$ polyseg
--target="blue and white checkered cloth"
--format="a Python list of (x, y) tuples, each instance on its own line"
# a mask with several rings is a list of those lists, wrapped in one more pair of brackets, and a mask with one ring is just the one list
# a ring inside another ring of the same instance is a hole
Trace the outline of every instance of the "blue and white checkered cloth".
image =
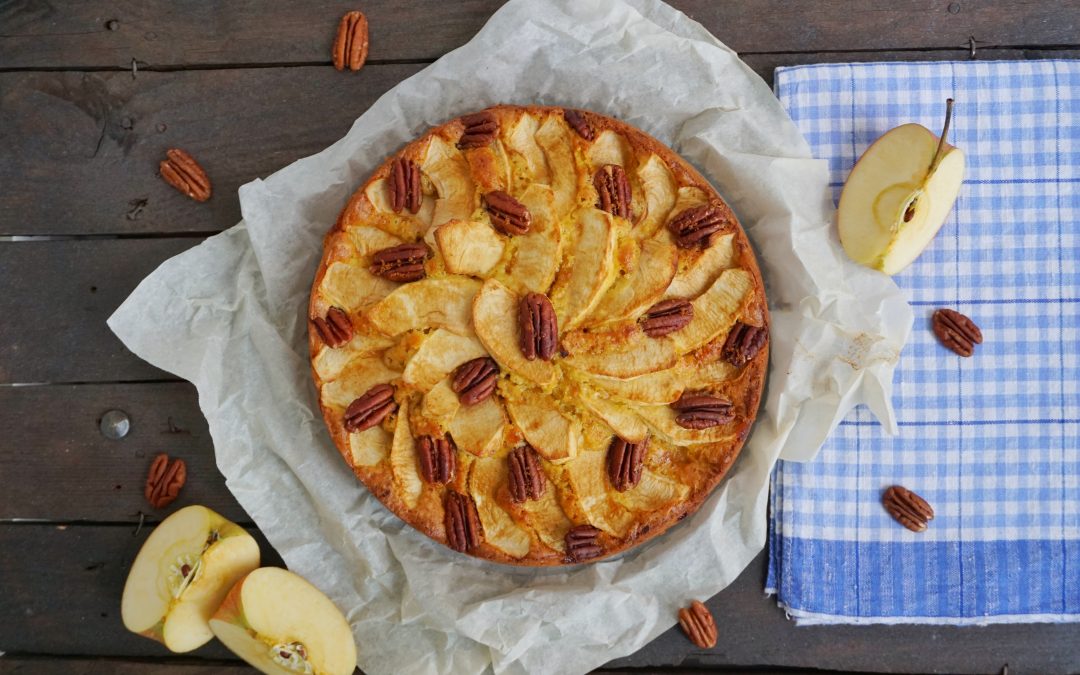
[[(836, 199), (855, 160), (881, 133), (912, 120), (940, 134), (947, 96), (957, 100), (949, 142), (967, 152), (967, 174), (956, 206), (933, 243), (911, 267), (895, 277), (915, 309), (915, 325), (896, 372), (894, 400), (901, 435), (889, 438), (864, 407), (851, 412), (811, 463), (780, 462), (773, 478), (769, 582), (780, 603), (801, 623), (927, 623), (972, 624), (1021, 621), (1080, 621), (1080, 190), (1080, 61), (831, 64), (778, 69), (776, 92), (817, 156), (828, 160)], [(962, 359), (938, 344), (929, 327), (930, 314), (943, 306), (971, 316), (985, 336), (972, 358)], [(879, 503), (883, 490), (898, 483), (922, 495), (937, 512), (926, 533), (912, 533), (895, 523)]]

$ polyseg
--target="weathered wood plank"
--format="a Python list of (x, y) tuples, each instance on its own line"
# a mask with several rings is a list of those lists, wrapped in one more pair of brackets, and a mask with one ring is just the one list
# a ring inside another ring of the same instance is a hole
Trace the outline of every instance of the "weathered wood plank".
[[(0, 387), (0, 475), (4, 476), (4, 489), (0, 490), (0, 520), (22, 519), (64, 521), (95, 521), (138, 522), (140, 512), (153, 522), (188, 504), (203, 504), (238, 522), (250, 522), (250, 518), (225, 487), (225, 483), (215, 463), (212, 441), (198, 405), (195, 388), (187, 382), (110, 385), (85, 385)], [(150, 462), (161, 451), (186, 462), (188, 478), (179, 498), (164, 510), (153, 509), (143, 497), (143, 486)], [(130, 433), (121, 440), (108, 440), (99, 431), (100, 416), (109, 409), (125, 410), (132, 422)]]
[[(172, 73), (141, 73), (134, 82), (127, 73), (38, 72), (0, 74), (0, 184), (16, 188), (0, 190), (0, 234), (38, 235), (218, 232), (236, 223), (240, 216), (236, 190), (241, 184), (273, 172), (296, 159), (316, 153), (340, 138), (377, 97), (422, 66), (373, 66), (354, 78), (340, 79), (332, 69), (321, 67), (216, 70)], [(199, 204), (180, 195), (157, 177), (157, 167), (166, 147), (186, 147), (208, 168), (216, 194), (207, 204)], [(748, 55), (745, 60), (769, 83), (776, 66), (804, 63), (881, 60), (941, 60), (967, 58), (966, 51), (763, 54)], [(978, 58), (1076, 58), (1080, 50), (980, 50)]]
[[(674, 666), (701, 668), (762, 666), (833, 669), (878, 672), (935, 672), (976, 673), (999, 672), (1007, 662), (1011, 673), (1068, 673), (1080, 670), (1080, 625), (1017, 625), (967, 629), (943, 627), (795, 627), (761, 590), (765, 559), (760, 555), (733, 585), (708, 602), (720, 627), (720, 642), (714, 650), (696, 650), (675, 627), (631, 657), (614, 661), (607, 667), (652, 669)], [(50, 525), (0, 525), (0, 579), (5, 592), (0, 598), (0, 643), (8, 653), (61, 654), (91, 656), (152, 657), (167, 655), (160, 645), (125, 633), (116, 611), (127, 569), (145, 534), (133, 538), (131, 527), (70, 526), (62, 530)], [(207, 647), (192, 654), (198, 657), (227, 658), (221, 647)], [(277, 558), (264, 543), (264, 561)]]
[[(48, 67), (82, 68), (129, 67), (132, 59), (153, 67), (264, 63), (329, 63), (334, 29), (342, 11), (355, 8), (357, 3), (333, 0), (306, 3), (237, 1), (227, 3), (173, 2), (167, 0), (114, 2), (65, 0), (58, 2), (11, 2), (0, 4), (0, 66), (7, 68)], [(832, 0), (762, 0), (738, 3), (703, 0), (671, 0), (674, 4), (739, 52), (844, 51), (948, 48), (966, 44), (970, 35), (986, 46), (1077, 45), (1080, 32), (1080, 0), (1017, 3), (1010, 0), (851, 0), (843, 3)], [(431, 60), (464, 43), (484, 24), (502, 0), (418, 0), (407, 5), (391, 0), (367, 0), (360, 5), (370, 19), (372, 60)]]
[[(124, 347), (104, 322), (143, 278), (165, 260), (199, 243), (198, 238), (126, 239), (0, 242), (0, 318), (0, 384), (42, 382), (99, 382), (175, 378), (139, 359)], [(53, 411), (48, 423), (55, 424), (58, 418)]]
[[(422, 67), (418, 65), (394, 65), (369, 68), (347, 79), (329, 67), (208, 70), (191, 72), (129, 74), (117, 72), (40, 72), (0, 74), (0, 192), (0, 235), (49, 235), (154, 232), (201, 232), (225, 230), (241, 219), (236, 190), (241, 184), (269, 174), (301, 157), (318, 152), (344, 135), (352, 124), (381, 94)], [(156, 173), (169, 147), (183, 147), (203, 165), (212, 180), (214, 195), (207, 203), (197, 203), (165, 184)]]
[[(174, 657), (164, 657), (157, 659), (126, 659), (103, 657), (96, 658), (76, 657), (63, 658), (53, 656), (23, 655), (0, 660), (0, 675), (70, 675), (75, 672), (81, 675), (249, 675), (255, 671), (245, 664), (235, 661)], [(649, 670), (649, 675), (673, 674), (684, 675), (703, 675), (721, 673), (725, 675), (825, 675), (826, 671), (815, 669), (791, 669), (785, 668), (719, 669), (655, 668)], [(592, 672), (596, 675), (642, 675), (640, 670), (614, 670), (603, 668)], [(845, 675), (860, 675), (858, 672)]]
[[(120, 618), (119, 605), (123, 587), (131, 563), (152, 528), (145, 527), (136, 535), (133, 526), (101, 526), (0, 524), (0, 599), (0, 644), (5, 652), (100, 656), (166, 656), (170, 653), (160, 644), (127, 632)], [(262, 551), (262, 564), (284, 566), (281, 560), (258, 530), (251, 529)], [(218, 659), (234, 659), (226, 648), (213, 641), (190, 655)]]
[(242, 662), (205, 659), (170, 658), (164, 656), (161, 660), (140, 659), (124, 660), (112, 658), (65, 658), (42, 656), (18, 656), (0, 659), (0, 675), (70, 675), (74, 673), (81, 675), (250, 675), (257, 672)]

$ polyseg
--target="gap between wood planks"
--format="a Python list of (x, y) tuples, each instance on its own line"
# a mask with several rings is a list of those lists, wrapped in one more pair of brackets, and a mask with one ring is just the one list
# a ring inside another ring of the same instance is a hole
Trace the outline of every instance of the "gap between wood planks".
[[(137, 59), (132, 59), (136, 64), (135, 76), (139, 72), (183, 72), (213, 70), (285, 68), (290, 67), (332, 67), (331, 61), (251, 62), (221, 63), (213, 63), (189, 65), (153, 65)], [(0, 67), (0, 73), (41, 72), (132, 72), (132, 66), (46, 66)], [(426, 58), (422, 59), (372, 59), (367, 61), (365, 66), (405, 65), (425, 65), (433, 63), (437, 59)]]
[[(330, 60), (265, 62), (230, 62), (183, 65), (156, 65), (133, 58), (136, 76), (139, 71), (168, 73), (213, 70), (286, 68), (291, 67), (320, 67), (333, 65)], [(806, 55), (831, 55), (887, 53), (943, 53), (956, 52), (958, 56), (970, 55), (970, 44), (957, 45), (933, 47), (893, 47), (886, 49), (822, 49), (808, 52), (803, 50), (771, 50), (738, 52), (739, 57)], [(0, 73), (41, 72), (128, 72), (133, 70), (132, 65), (102, 66), (73, 65), (47, 66), (0, 67)], [(971, 39), (979, 50), (1048, 51), (1075, 50), (1080, 48), (1080, 43), (1046, 44), (984, 44), (972, 35)], [(369, 59), (365, 66), (396, 65), (427, 65), (435, 62), (438, 58), (421, 58), (417, 59)]]

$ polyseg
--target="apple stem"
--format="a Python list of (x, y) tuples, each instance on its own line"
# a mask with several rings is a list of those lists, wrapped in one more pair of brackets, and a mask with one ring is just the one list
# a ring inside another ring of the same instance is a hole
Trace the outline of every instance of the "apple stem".
[(930, 172), (932, 173), (940, 160), (946, 141), (951, 122), (954, 101), (951, 97), (946, 100), (946, 115), (943, 130), (941, 134), (937, 148), (930, 165)]

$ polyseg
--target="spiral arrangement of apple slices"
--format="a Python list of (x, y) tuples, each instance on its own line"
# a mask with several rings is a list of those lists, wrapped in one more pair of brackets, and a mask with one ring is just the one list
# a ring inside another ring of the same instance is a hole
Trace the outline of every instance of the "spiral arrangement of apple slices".
[[(734, 461), (757, 411), (765, 369), (768, 319), (764, 291), (752, 252), (733, 214), (701, 175), (659, 142), (628, 125), (594, 113), (547, 107), (498, 106), (435, 128), (388, 160), (354, 196), (327, 237), (309, 308), (312, 367), (322, 410), (332, 438), (360, 480), (399, 517), (436, 540), (479, 557), (515, 564), (546, 565), (584, 562), (567, 550), (568, 532), (596, 560), (656, 536), (700, 504)], [(550, 359), (529, 356), (521, 345), (520, 306), (528, 294), (542, 294), (554, 311), (558, 339)], [(454, 385), (462, 364), (489, 357), (497, 364), (496, 384), (463, 402), (462, 382), (489, 372), (476, 365)], [(724, 358), (744, 328), (758, 337), (743, 359)], [(697, 225), (724, 222), (717, 232), (680, 233), (679, 224), (696, 218)], [(664, 310), (679, 316), (646, 333), (642, 320)]]

